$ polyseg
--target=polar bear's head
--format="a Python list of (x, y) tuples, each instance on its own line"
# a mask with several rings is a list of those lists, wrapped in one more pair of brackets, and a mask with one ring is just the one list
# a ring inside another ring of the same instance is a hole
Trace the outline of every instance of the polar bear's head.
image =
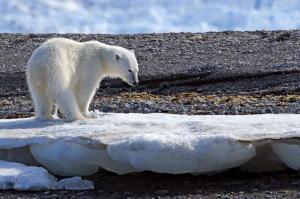
[(138, 84), (138, 72), (139, 70), (137, 60), (135, 54), (133, 50), (128, 50), (124, 48), (118, 47), (114, 47), (112, 59), (109, 68), (110, 66), (109, 72), (110, 70), (110, 76), (117, 77), (121, 78), (123, 80), (129, 84), (129, 85), (134, 86)]

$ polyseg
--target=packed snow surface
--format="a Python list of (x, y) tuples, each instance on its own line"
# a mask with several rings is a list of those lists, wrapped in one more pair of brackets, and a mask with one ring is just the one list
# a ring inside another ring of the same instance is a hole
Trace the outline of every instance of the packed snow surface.
[(29, 33), (52, 32), (67, 33), (71, 32), (84, 33), (134, 33), (157, 32), (199, 32), (229, 30), (257, 30), (296, 29), (300, 27), (300, 1), (294, 0), (203, 0), (141, 0), (63, 0), (65, 1), (57, 0), (1, 0), (0, 9), (1, 14), (0, 27), (0, 32), (16, 32)]
[(217, 115), (195, 116), (164, 114), (141, 114), (105, 113), (93, 112), (97, 119), (67, 123), (62, 120), (40, 121), (33, 118), (15, 119), (6, 119), (0, 120), (0, 158), (4, 160), (13, 161), (31, 165), (41, 164), (49, 171), (60, 176), (85, 176), (94, 174), (100, 169), (105, 169), (120, 174), (149, 170), (154, 172), (175, 174), (186, 173), (202, 174), (218, 172), (235, 167), (240, 167), (244, 170), (253, 171), (267, 171), (278, 170), (288, 167), (299, 170), (300, 166), (300, 159), (298, 155), (300, 150), (299, 140), (300, 134), (300, 115), (291, 114), (241, 115), (235, 116)]

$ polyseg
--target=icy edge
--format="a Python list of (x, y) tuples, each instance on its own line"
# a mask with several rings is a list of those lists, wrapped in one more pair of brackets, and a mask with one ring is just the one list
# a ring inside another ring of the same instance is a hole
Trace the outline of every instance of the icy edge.
[(0, 189), (5, 190), (9, 189), (22, 190), (80, 190), (84, 190), (95, 189), (92, 181), (86, 180), (82, 180), (81, 177), (75, 177), (58, 180), (53, 175), (49, 174), (47, 170), (41, 167), (27, 166), (23, 164), (11, 162), (0, 160)]

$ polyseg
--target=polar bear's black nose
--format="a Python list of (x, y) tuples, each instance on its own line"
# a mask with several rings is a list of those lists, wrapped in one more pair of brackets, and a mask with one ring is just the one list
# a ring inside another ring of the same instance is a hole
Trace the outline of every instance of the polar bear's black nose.
[(134, 81), (133, 84), (134, 85), (136, 86), (138, 83), (137, 81)]

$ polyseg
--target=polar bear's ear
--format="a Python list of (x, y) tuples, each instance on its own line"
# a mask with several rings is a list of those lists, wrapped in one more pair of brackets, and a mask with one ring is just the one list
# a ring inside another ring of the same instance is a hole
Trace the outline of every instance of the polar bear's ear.
[(118, 60), (122, 57), (121, 56), (119, 53), (115, 53), (114, 56), (115, 56), (115, 60), (118, 61), (120, 61)]
[(132, 49), (129, 50), (134, 54), (135, 54), (135, 51)]

